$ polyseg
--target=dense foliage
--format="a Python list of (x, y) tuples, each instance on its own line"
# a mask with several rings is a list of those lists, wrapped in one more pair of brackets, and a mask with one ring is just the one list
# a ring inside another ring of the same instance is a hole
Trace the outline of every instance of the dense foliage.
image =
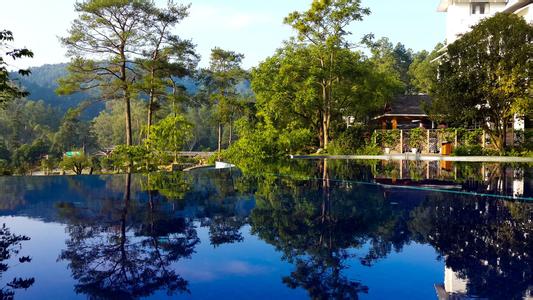
[[(21, 90), (10, 78), (9, 73), (7, 68), (9, 59), (14, 60), (26, 57), (33, 58), (33, 52), (25, 48), (17, 49), (10, 45), (14, 40), (13, 34), (10, 30), (2, 29), (0, 31), (0, 104), (12, 100), (13, 98), (20, 97), (27, 95), (25, 91)], [(16, 72), (21, 75), (29, 75), (30, 71), (27, 69), (20, 69)]]
[(533, 71), (533, 26), (517, 15), (500, 13), (491, 18), (482, 21), (470, 31), (448, 47), (446, 53), (441, 59), (438, 69), (439, 74), (435, 89), (434, 114), (442, 119), (461, 124), (478, 122), (489, 135), (493, 144), (502, 153), (507, 145), (505, 137), (509, 123), (513, 121), (515, 115), (530, 117), (533, 112), (532, 81)]
[[(435, 101), (430, 109), (433, 119), (457, 126), (481, 125), (491, 136), (491, 143), (503, 149), (502, 135), (508, 123), (517, 115), (529, 117), (532, 112), (531, 82), (532, 28), (518, 17), (500, 14), (479, 24), (474, 30), (446, 48), (439, 43), (432, 52), (424, 51), (416, 53), (401, 43), (394, 44), (386, 37), (376, 39), (370, 33), (359, 42), (352, 41), (349, 30), (371, 12), (357, 0), (313, 1), (307, 11), (290, 13), (283, 21), (295, 30), (295, 36), (286, 41), (270, 56), (249, 71), (242, 69), (244, 54), (216, 47), (211, 52), (209, 67), (198, 69), (199, 57), (191, 40), (180, 39), (174, 28), (188, 16), (189, 7), (170, 2), (162, 8), (147, 0), (85, 0), (74, 5), (78, 16), (62, 41), (71, 59), (70, 64), (46, 65), (29, 71), (7, 72), (7, 60), (33, 56), (30, 50), (10, 47), (13, 37), (10, 31), (2, 31), (0, 38), (0, 91), (3, 108), (0, 112), (0, 174), (29, 173), (37, 169), (54, 171), (67, 151), (80, 151), (89, 156), (93, 166), (103, 170), (154, 170), (172, 161), (179, 150), (218, 151), (216, 158), (239, 162), (246, 160), (265, 160), (285, 157), (289, 154), (327, 153), (332, 154), (379, 154), (383, 147), (393, 148), (400, 137), (396, 131), (372, 135), (377, 125), (373, 118), (383, 113), (394, 98), (399, 95), (430, 94)], [(424, 142), (421, 133), (414, 130), (409, 147), (421, 149)], [(455, 153), (478, 154), (479, 138)], [(524, 132), (522, 153), (529, 151), (530, 133)]]

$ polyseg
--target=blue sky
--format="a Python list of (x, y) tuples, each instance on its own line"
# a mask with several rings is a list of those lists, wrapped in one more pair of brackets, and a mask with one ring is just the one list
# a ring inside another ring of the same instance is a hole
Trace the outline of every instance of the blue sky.
[[(303, 11), (309, 7), (311, 0), (199, 0), (183, 1), (175, 0), (179, 3), (191, 3), (190, 16), (175, 29), (182, 37), (192, 39), (202, 57), (201, 66), (208, 64), (210, 49), (216, 46), (245, 54), (244, 68), (251, 68), (270, 55), (280, 46), (281, 42), (294, 34), (288, 26), (282, 24), (283, 18), (290, 12), (296, 10)], [(48, 63), (68, 62), (57, 36), (64, 36), (72, 21), (76, 16), (73, 10), (74, 0), (10, 0), (4, 3), (0, 12), (0, 29), (6, 28), (12, 30), (15, 36), (17, 46), (27, 46), (35, 52), (34, 59), (17, 62), (13, 67), (37, 66)], [(389, 37), (394, 43), (401, 42), (416, 51), (424, 49), (431, 50), (437, 42), (444, 41), (445, 29), (445, 14), (435, 12), (439, 0), (411, 0), (407, 1), (381, 0), (362, 0), (364, 6), (369, 7), (373, 13), (363, 21), (354, 23), (350, 28), (353, 35), (350, 39), (356, 43), (364, 34), (373, 33), (377, 37)], [(167, 0), (156, 0), (162, 6)]]

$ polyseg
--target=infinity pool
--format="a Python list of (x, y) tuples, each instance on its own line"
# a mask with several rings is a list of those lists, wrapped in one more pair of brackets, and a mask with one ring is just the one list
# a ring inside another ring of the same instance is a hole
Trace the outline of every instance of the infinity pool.
[(499, 299), (530, 299), (533, 295), (533, 208), (530, 169), (526, 166), (499, 166), (495, 167), (474, 165), (442, 166), (389, 166), (380, 162), (372, 165), (349, 161), (305, 161), (257, 172), (234, 170), (199, 169), (188, 173), (65, 177), (0, 177), (0, 226), (0, 298), (31, 299), (165, 299), (169, 298), (192, 299), (445, 299), (452, 297)]

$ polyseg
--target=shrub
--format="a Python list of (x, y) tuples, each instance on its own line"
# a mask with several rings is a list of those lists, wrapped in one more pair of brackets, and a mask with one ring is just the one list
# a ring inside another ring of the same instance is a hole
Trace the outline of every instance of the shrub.
[(400, 131), (397, 129), (393, 129), (391, 130), (386, 130), (382, 132), (382, 138), (383, 146), (387, 148), (393, 148), (399, 143), (400, 137)]
[(483, 130), (481, 129), (470, 130), (458, 129), (458, 133), (461, 137), (462, 142), (466, 145), (469, 146), (480, 145), (482, 140)]
[(473, 145), (469, 146), (459, 146), (454, 149), (452, 155), (457, 156), (481, 156), (485, 154), (484, 149), (480, 146), (482, 145)]
[(13, 171), (9, 164), (7, 160), (1, 159), (0, 160), (0, 176), (5, 176), (12, 175)]
[(416, 128), (409, 131), (409, 147), (412, 148), (416, 148), (421, 149), (422, 146), (424, 142), (424, 131), (420, 128)]
[(56, 161), (52, 158), (43, 158), (41, 161), (41, 170), (46, 174), (48, 174), (54, 169), (56, 165)]
[(312, 144), (313, 135), (309, 129), (296, 129), (290, 131), (282, 132), (280, 136), (278, 141), (280, 148), (285, 150), (286, 154), (300, 154), (304, 150), (306, 146)]
[(140, 145), (131, 146), (123, 145), (119, 145), (114, 149), (109, 158), (109, 161), (104, 162), (105, 166), (110, 165), (116, 169), (123, 172), (147, 172), (156, 170), (158, 165), (164, 162), (164, 154), (155, 155), (155, 153), (150, 152), (147, 147)]
[(359, 155), (378, 155), (382, 154), (382, 149), (378, 146), (374, 144), (371, 144), (357, 150), (356, 154)]
[(370, 134), (367, 128), (362, 126), (353, 126), (348, 128), (337, 136), (334, 140), (330, 142), (327, 149), (328, 153), (332, 154), (341, 155), (345, 154), (347, 155), (356, 153), (359, 149), (364, 147), (370, 143)]
[(81, 175), (84, 169), (88, 168), (91, 166), (91, 162), (89, 158), (84, 154), (80, 154), (82, 155), (77, 155), (69, 157), (64, 155), (63, 159), (60, 164), (61, 168), (65, 170), (69, 170), (73, 171), (76, 175)]

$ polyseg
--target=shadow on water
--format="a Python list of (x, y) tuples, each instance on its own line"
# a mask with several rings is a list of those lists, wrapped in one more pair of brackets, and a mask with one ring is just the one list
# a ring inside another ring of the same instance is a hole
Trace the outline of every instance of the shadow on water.
[[(237, 170), (200, 170), (188, 173), (32, 179), (34, 178), (3, 179), (12, 192), (9, 196), (0, 196), (1, 215), (19, 215), (66, 225), (66, 245), (59, 255), (59, 261), (66, 262), (75, 282), (75, 292), (94, 298), (113, 298), (130, 299), (153, 296), (157, 292), (164, 291), (169, 295), (195, 295), (188, 278), (175, 268), (177, 262), (193, 261), (200, 243), (208, 243), (214, 251), (223, 247), (234, 249), (250, 247), (245, 229), (281, 254), (281, 262), (290, 265), (290, 271), (282, 275), (278, 282), (287, 289), (304, 291), (310, 299), (356, 299), (362, 294), (369, 296), (388, 285), (407, 286), (411, 283), (407, 277), (387, 284), (371, 285), (364, 272), (415, 245), (428, 245), (436, 251), (435, 259), (443, 261), (442, 276), (434, 281), (434, 292), (441, 300), (451, 296), (480, 297), (491, 299), (521, 299), (532, 295), (533, 204), (528, 202), (460, 193), (450, 194), (427, 189), (410, 190), (365, 183), (384, 179), (425, 181), (400, 168), (396, 174), (386, 174), (387, 164), (360, 164), (330, 161), (309, 161), (266, 166)], [(501, 180), (484, 174), (478, 176), (478, 166), (457, 165), (457, 171), (432, 180), (452, 182), (464, 189), (484, 190), (494, 181), (502, 188)], [(525, 196), (529, 191), (528, 169), (522, 170)], [(203, 241), (198, 232), (203, 228), (208, 235)], [(19, 236), (12, 242), (18, 245), (27, 237)], [(515, 174), (504, 167), (499, 174)], [(424, 299), (413, 290), (413, 298)], [(405, 274), (423, 271), (414, 268)], [(427, 174), (428, 166), (413, 166), (422, 168)], [(226, 283), (238, 287), (239, 281)], [(350, 270), (362, 268), (356, 275)], [(497, 193), (508, 193), (501, 188)], [(8, 230), (3, 236), (12, 236)]]

